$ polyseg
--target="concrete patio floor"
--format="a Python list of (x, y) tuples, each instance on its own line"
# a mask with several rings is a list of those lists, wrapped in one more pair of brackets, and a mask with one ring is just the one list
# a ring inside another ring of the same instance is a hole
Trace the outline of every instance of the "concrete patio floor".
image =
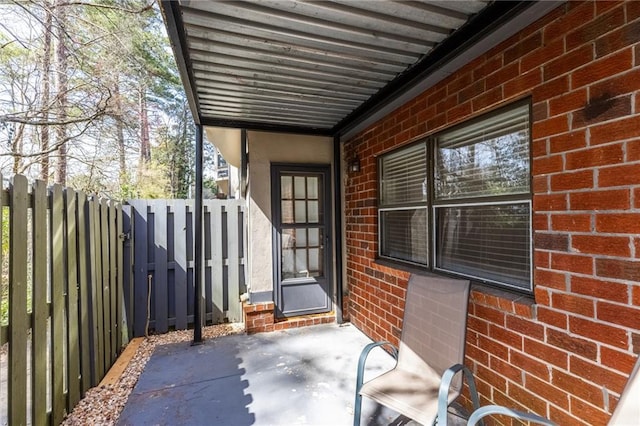
[[(236, 426), (259, 425), (352, 425), (356, 367), (360, 351), (370, 340), (353, 326), (332, 324), (251, 335), (233, 335), (207, 341), (203, 345), (195, 346), (184, 343), (161, 346), (156, 349), (130, 396), (119, 420), (119, 425), (223, 425)], [(404, 417), (365, 398), (363, 402), (363, 425), (416, 424)], [(373, 350), (370, 355), (365, 380), (391, 368), (395, 361), (382, 350)], [(453, 424), (464, 424), (458, 417), (449, 416)]]

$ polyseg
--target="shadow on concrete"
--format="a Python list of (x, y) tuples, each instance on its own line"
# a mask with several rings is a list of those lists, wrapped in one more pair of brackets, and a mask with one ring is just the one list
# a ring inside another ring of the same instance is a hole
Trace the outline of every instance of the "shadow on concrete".
[(218, 344), (212, 341), (200, 346), (191, 346), (187, 343), (175, 344), (157, 347), (132, 393), (119, 419), (118, 425), (172, 425), (185, 424), (198, 425), (213, 424), (246, 426), (255, 424), (255, 416), (249, 412), (248, 408), (252, 401), (251, 395), (246, 392), (248, 381), (242, 377), (247, 371), (239, 366), (242, 362), (238, 349), (235, 344)]
[[(193, 347), (186, 343), (158, 347), (148, 363), (129, 399), (119, 421), (119, 425), (227, 425), (236, 426), (259, 425), (351, 425), (353, 421), (353, 409), (357, 361), (362, 348), (371, 341), (353, 326), (338, 326), (332, 324), (251, 335), (233, 335), (207, 341), (202, 345)], [(365, 398), (363, 405), (362, 423), (370, 425), (417, 425), (408, 419)], [(365, 381), (393, 368), (394, 361), (384, 350), (373, 350), (368, 360)]]

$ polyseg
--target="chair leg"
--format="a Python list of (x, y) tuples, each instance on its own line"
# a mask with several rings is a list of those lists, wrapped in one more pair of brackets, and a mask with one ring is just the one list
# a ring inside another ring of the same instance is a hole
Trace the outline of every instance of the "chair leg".
[(354, 416), (353, 425), (356, 426), (360, 426), (361, 416), (362, 397), (359, 392), (359, 388), (356, 392), (356, 395), (354, 405)]

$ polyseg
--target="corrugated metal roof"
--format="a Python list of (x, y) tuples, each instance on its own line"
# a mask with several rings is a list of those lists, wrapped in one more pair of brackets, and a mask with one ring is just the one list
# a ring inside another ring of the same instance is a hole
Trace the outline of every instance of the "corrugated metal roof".
[(192, 92), (191, 105), (197, 120), (210, 124), (250, 127), (271, 126), (285, 126), (329, 132), (405, 73), (429, 56), (430, 52), (487, 7), (488, 1), (388, 1), (366, 0), (304, 1), (292, 0), (228, 1), (195, 1), (181, 0), (177, 2), (162, 1), (162, 5), (170, 35), (185, 82)]

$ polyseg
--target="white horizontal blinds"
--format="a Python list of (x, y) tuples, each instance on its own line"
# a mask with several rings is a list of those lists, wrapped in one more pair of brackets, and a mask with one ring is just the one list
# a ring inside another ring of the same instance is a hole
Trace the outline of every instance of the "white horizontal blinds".
[(380, 224), (381, 240), (380, 254), (385, 257), (395, 258), (423, 265), (427, 265), (427, 210), (425, 206), (421, 208), (397, 209), (380, 211)]
[(380, 166), (380, 205), (385, 206), (402, 205), (412, 203), (420, 202), (427, 199), (427, 169), (426, 165), (427, 157), (425, 144), (417, 144), (394, 152), (386, 155), (381, 159)]
[(530, 190), (529, 185), (529, 140), (529, 105), (521, 105), (486, 118), (438, 135), (436, 139), (435, 178), (435, 201), (475, 197), (496, 196), (512, 194), (528, 194)]
[(443, 207), (436, 208), (437, 226), (436, 246), (437, 246), (436, 264), (438, 268), (526, 290), (530, 290), (530, 204), (526, 202), (514, 204)]
[[(531, 241), (529, 104), (523, 104), (510, 108), (437, 135), (435, 150), (435, 227), (437, 231), (435, 236), (436, 268), (469, 276), (515, 288), (531, 291)], [(450, 200), (455, 200), (454, 206)]]
[(425, 142), (406, 147), (383, 156), (380, 160), (380, 208), (379, 212), (380, 256), (401, 260), (426, 266), (428, 257), (427, 214), (427, 155)]

